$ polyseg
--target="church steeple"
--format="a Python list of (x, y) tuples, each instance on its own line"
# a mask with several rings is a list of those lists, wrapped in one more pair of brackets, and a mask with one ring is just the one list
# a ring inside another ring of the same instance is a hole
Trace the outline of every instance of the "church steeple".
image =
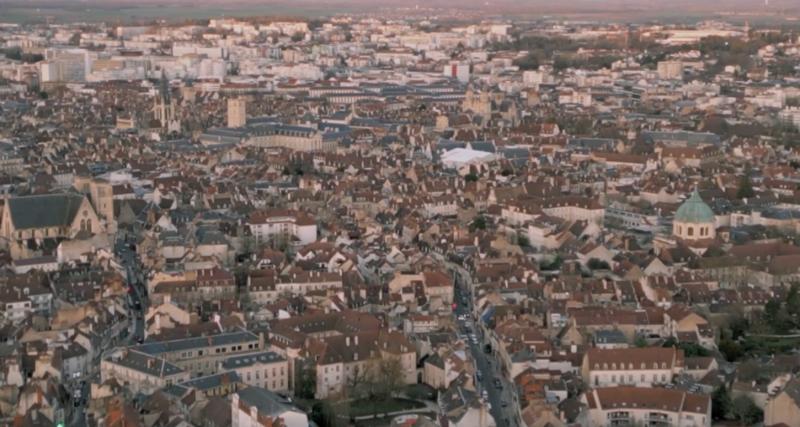
[(161, 74), (159, 90), (159, 96), (162, 103), (167, 104), (171, 103), (171, 97), (169, 87), (169, 83), (167, 79), (164, 71), (162, 69)]
[(175, 102), (172, 97), (168, 79), (166, 77), (164, 70), (162, 70), (158, 89), (158, 93), (154, 100), (154, 111), (156, 120), (160, 122), (161, 128), (165, 129), (168, 133), (176, 132), (180, 132), (180, 122), (176, 117), (176, 107)]

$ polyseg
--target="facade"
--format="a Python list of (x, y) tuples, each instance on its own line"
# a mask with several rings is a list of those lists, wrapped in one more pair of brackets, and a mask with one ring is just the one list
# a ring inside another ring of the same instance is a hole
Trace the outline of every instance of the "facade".
[(325, 338), (319, 354), (316, 358), (316, 390), (315, 397), (321, 399), (343, 395), (346, 391), (347, 384), (351, 383), (354, 377), (372, 369), (377, 369), (377, 365), (383, 360), (394, 357), (399, 362), (403, 384), (411, 384), (416, 383), (417, 377), (415, 349), (401, 332), (378, 333), (363, 333), (345, 336), (337, 335)]
[(228, 358), (221, 362), (220, 371), (234, 371), (238, 374), (241, 381), (249, 386), (260, 387), (273, 392), (286, 391), (291, 389), (288, 360), (279, 354), (272, 352), (261, 352), (241, 355)]
[(600, 426), (641, 425), (671, 427), (711, 427), (711, 396), (688, 393), (680, 390), (659, 388), (639, 388), (628, 386), (608, 388), (592, 389), (585, 393), (583, 400), (588, 406), (588, 416), (587, 425)]
[(58, 240), (76, 237), (77, 233), (97, 234), (105, 231), (94, 208), (87, 197), (72, 193), (51, 194), (13, 197), (8, 199), (2, 213), (2, 224), (0, 224), (0, 241), (3, 246), (11, 250), (12, 258), (27, 258), (36, 254), (25, 242), (30, 239), (44, 240), (49, 239)]
[(101, 361), (100, 374), (103, 382), (113, 379), (129, 388), (134, 393), (142, 393), (149, 394), (161, 388), (182, 382), (190, 379), (190, 373), (167, 361), (163, 358), (154, 356), (134, 350), (125, 350)]
[(308, 127), (271, 123), (248, 126), (247, 135), (245, 141), (245, 145), (249, 145), (261, 148), (275, 148), (279, 147), (288, 148), (297, 151), (328, 151), (333, 150), (336, 146), (336, 141), (326, 138), (323, 133), (316, 129)]
[(286, 244), (293, 244), (297, 243), (303, 245), (316, 241), (317, 237), (317, 226), (313, 218), (303, 213), (294, 211), (261, 211), (251, 214), (248, 220), (248, 224), (257, 243), (276, 242)]
[(606, 349), (595, 348), (589, 349), (584, 356), (581, 370), (585, 382), (592, 387), (611, 387), (621, 385), (631, 385), (639, 387), (647, 387), (658, 384), (668, 384), (672, 382), (674, 376), (682, 372), (684, 368), (684, 356), (683, 351), (675, 348), (648, 347), (644, 348)]
[(232, 98), (228, 100), (227, 125), (230, 128), (238, 128), (246, 125), (246, 101), (241, 98)]
[(219, 362), (223, 361), (234, 355), (240, 355), (264, 349), (263, 338), (253, 333), (245, 331), (235, 331), (202, 337), (179, 339), (167, 341), (147, 343), (132, 347), (132, 350), (157, 358), (162, 359), (189, 373), (194, 377), (216, 373)]

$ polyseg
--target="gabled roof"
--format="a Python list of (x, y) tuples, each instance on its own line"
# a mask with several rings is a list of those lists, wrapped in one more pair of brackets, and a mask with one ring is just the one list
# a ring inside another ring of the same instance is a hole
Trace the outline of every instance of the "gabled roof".
[(11, 219), (16, 229), (28, 229), (48, 227), (65, 227), (71, 225), (79, 209), (84, 197), (78, 194), (63, 193), (59, 194), (51, 194), (16, 197), (9, 199), (7, 203)]

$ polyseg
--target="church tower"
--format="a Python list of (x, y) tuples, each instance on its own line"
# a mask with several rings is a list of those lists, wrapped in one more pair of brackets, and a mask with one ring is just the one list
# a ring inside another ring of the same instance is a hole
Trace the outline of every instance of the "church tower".
[(167, 133), (180, 132), (181, 128), (180, 122), (176, 116), (176, 106), (175, 101), (171, 95), (169, 84), (163, 71), (162, 72), (159, 88), (159, 91), (154, 102), (154, 111), (155, 119), (159, 121), (162, 129), (166, 130)]

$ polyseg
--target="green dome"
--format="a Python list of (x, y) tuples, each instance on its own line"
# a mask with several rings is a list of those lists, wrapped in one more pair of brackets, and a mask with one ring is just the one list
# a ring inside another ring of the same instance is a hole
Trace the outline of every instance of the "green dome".
[(713, 223), (715, 218), (714, 214), (710, 207), (703, 201), (696, 189), (695, 189), (690, 196), (678, 209), (675, 215), (674, 221), (686, 223)]

